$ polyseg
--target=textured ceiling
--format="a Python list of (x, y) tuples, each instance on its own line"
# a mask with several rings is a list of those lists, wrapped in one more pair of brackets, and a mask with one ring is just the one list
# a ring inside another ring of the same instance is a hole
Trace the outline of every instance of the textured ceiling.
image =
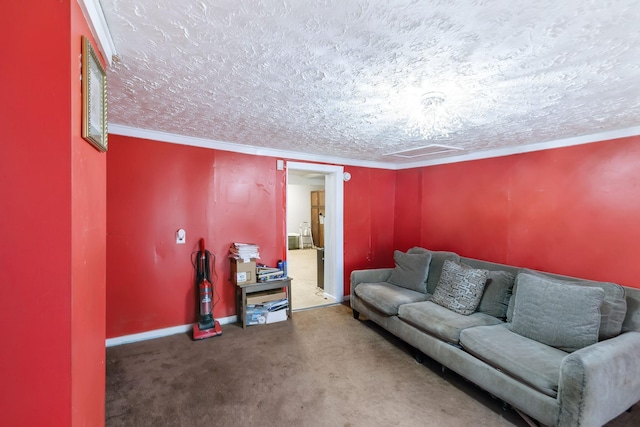
[(355, 1), (343, 0), (219, 0), (102, 0), (103, 9), (118, 55), (108, 72), (109, 125), (118, 125), (249, 146), (372, 161), (402, 163), (416, 160), (549, 141), (632, 127), (640, 125), (640, 0), (563, 1), (461, 0), (448, 1), (386, 0)]

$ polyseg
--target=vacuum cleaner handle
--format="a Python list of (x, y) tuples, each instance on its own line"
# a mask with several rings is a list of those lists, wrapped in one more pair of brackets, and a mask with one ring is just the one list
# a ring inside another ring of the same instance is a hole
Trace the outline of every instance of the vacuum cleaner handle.
[(204, 256), (205, 254), (205, 243), (204, 238), (201, 238), (200, 241), (200, 252), (201, 256)]

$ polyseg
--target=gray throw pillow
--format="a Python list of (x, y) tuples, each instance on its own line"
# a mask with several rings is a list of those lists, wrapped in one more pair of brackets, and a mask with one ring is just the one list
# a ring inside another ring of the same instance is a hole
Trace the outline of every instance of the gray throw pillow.
[(439, 281), (443, 265), (445, 260), (450, 260), (459, 263), (460, 261), (460, 256), (454, 252), (446, 251), (433, 251), (420, 247), (413, 247), (406, 252), (410, 254), (417, 253), (430, 253), (432, 257), (427, 278), (427, 293), (433, 294)]
[(600, 307), (604, 299), (604, 290), (597, 287), (588, 287), (557, 283), (539, 276), (523, 273), (519, 273), (518, 278), (518, 286), (515, 298), (512, 323), (508, 326), (511, 331), (520, 335), (559, 349), (570, 352), (588, 346), (597, 342), (600, 325)]
[[(526, 269), (522, 269), (520, 273), (524, 273), (544, 278), (555, 283), (592, 287), (599, 287), (603, 289), (605, 293), (604, 300), (600, 309), (601, 315), (601, 320), (599, 336), (599, 340), (602, 340), (614, 337), (620, 334), (627, 310), (627, 306), (626, 295), (624, 287), (614, 283), (593, 281), (584, 279), (574, 278), (561, 278), (545, 273), (534, 270)], [(507, 321), (510, 321), (513, 311), (514, 297), (508, 306)], [(513, 290), (514, 296), (517, 292), (519, 278), (518, 274)]]
[(503, 320), (506, 318), (508, 305), (512, 295), (512, 289), (514, 285), (515, 276), (511, 273), (506, 271), (489, 271), (489, 275), (485, 287), (484, 292), (476, 311), (484, 313)]
[(427, 253), (411, 254), (406, 253), (396, 250), (394, 253), (395, 268), (387, 282), (401, 287), (420, 292), (426, 293), (426, 281), (431, 260), (431, 254)]
[(432, 296), (431, 301), (460, 314), (467, 315), (472, 314), (476, 309), (480, 301), (490, 271), (482, 269), (475, 269), (446, 259), (443, 264), (442, 272), (438, 283)]

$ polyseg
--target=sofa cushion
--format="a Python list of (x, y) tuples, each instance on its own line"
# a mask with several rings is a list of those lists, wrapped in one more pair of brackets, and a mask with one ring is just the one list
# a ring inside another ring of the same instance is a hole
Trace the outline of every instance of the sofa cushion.
[(460, 343), (465, 350), (482, 360), (509, 375), (554, 398), (557, 396), (561, 362), (568, 353), (514, 333), (509, 330), (506, 324), (494, 326), (483, 326), (462, 330), (460, 337)]
[(426, 293), (426, 282), (429, 269), (429, 265), (431, 261), (431, 254), (427, 253), (420, 253), (412, 254), (406, 253), (396, 250), (394, 253), (395, 268), (392, 272), (388, 280), (389, 283), (415, 291)]
[(640, 289), (636, 288), (625, 288), (625, 297), (627, 304), (627, 314), (624, 321), (623, 325), (622, 332), (636, 331), (640, 332)]
[(490, 271), (487, 282), (480, 302), (476, 310), (479, 312), (485, 313), (500, 319), (506, 319), (508, 305), (512, 295), (512, 290), (514, 283), (515, 275), (506, 271)]
[[(549, 274), (527, 269), (521, 269), (522, 273), (538, 276), (557, 283), (591, 287), (598, 287), (604, 290), (605, 294), (604, 300), (600, 309), (601, 317), (599, 336), (599, 340), (602, 340), (614, 337), (621, 333), (627, 310), (627, 304), (624, 286), (609, 282), (600, 282), (580, 279), (576, 278), (567, 279), (559, 278)], [(513, 312), (513, 306), (516, 298), (512, 298), (510, 302), (507, 317), (507, 322), (511, 321), (511, 316)], [(519, 280), (517, 276), (512, 293), (516, 294)]]
[(429, 301), (401, 305), (397, 313), (399, 318), (415, 327), (450, 343), (458, 344), (461, 331), (467, 328), (476, 326), (502, 324), (500, 320), (492, 316), (482, 313), (477, 312), (470, 315), (462, 315)]
[(356, 286), (355, 290), (355, 294), (366, 303), (381, 312), (390, 316), (397, 315), (399, 306), (403, 304), (411, 303), (421, 301), (426, 301), (431, 295), (414, 291), (385, 282), (379, 283), (361, 283)]
[(510, 331), (550, 346), (568, 351), (572, 351), (597, 343), (601, 317), (600, 310), (604, 297), (604, 290), (598, 287), (589, 287), (559, 284), (545, 278), (524, 273), (520, 273), (514, 307), (512, 323), (510, 325)]
[(440, 305), (460, 314), (469, 315), (475, 311), (482, 297), (484, 288), (490, 271), (482, 269), (476, 269), (445, 259), (440, 279), (431, 299), (435, 303)]
[(624, 286), (608, 282), (583, 281), (574, 282), (575, 285), (603, 288), (604, 293), (604, 299), (600, 309), (601, 319), (599, 335), (599, 339), (602, 340), (617, 336), (621, 333), (623, 324), (627, 310), (627, 305)]
[(427, 278), (427, 292), (432, 295), (439, 281), (443, 265), (445, 260), (450, 260), (456, 262), (460, 262), (460, 256), (453, 252), (445, 251), (431, 251), (427, 249), (419, 247), (413, 247), (406, 252), (411, 254), (418, 253), (430, 253), (432, 257)]

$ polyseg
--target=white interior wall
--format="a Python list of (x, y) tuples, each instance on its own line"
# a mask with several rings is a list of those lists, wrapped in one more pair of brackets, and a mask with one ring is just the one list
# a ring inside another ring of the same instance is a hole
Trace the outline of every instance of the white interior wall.
[(288, 189), (287, 214), (287, 233), (300, 233), (299, 227), (301, 222), (307, 222), (311, 225), (311, 208), (310, 195), (311, 191), (323, 190), (325, 186), (313, 185), (302, 185), (290, 184)]

